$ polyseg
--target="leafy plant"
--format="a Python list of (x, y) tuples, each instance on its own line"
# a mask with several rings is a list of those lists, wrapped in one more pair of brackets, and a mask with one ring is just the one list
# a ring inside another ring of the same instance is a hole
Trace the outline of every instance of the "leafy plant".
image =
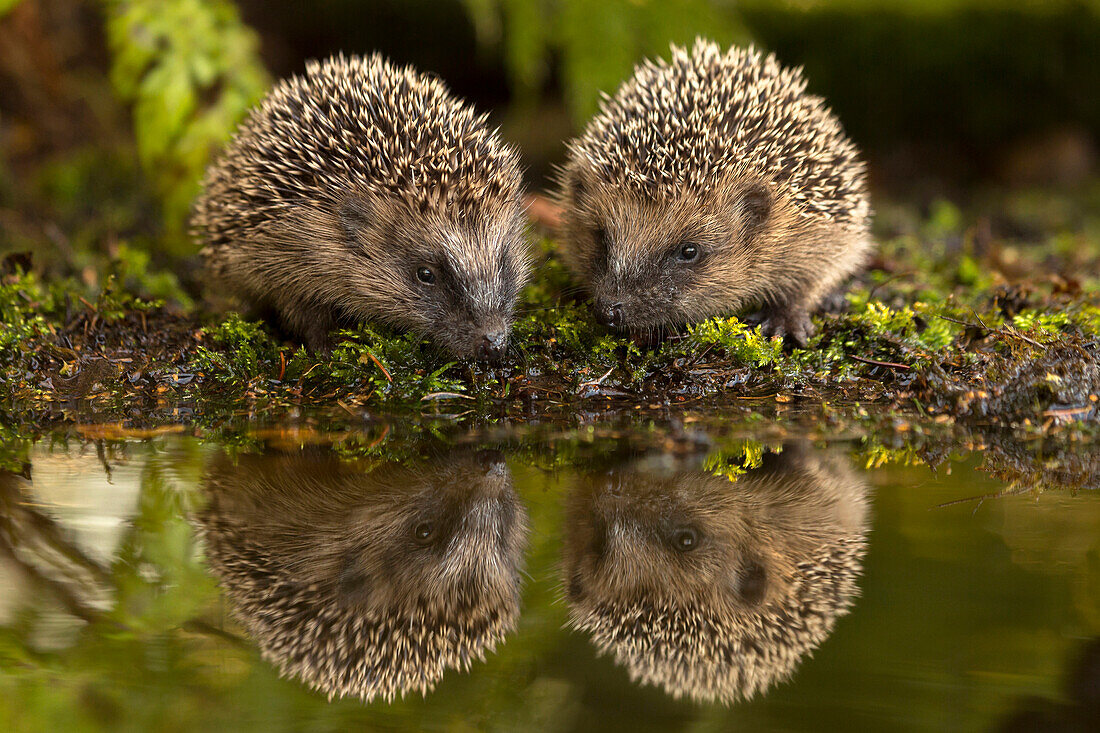
[(699, 34), (725, 44), (747, 38), (747, 33), (730, 4), (716, 0), (611, 0), (595, 3), (584, 0), (464, 0), (482, 44), (501, 45), (512, 88), (521, 100), (532, 100), (551, 73), (551, 64), (556, 60), (564, 86), (565, 100), (578, 125), (596, 111), (600, 93), (613, 93), (640, 59), (657, 55), (667, 56), (669, 43), (688, 44)]
[(751, 327), (740, 321), (735, 317), (715, 317), (687, 328), (698, 344), (719, 346), (737, 363), (760, 367), (774, 364), (783, 358), (783, 346), (781, 340), (765, 338), (758, 328)]
[(0, 17), (2, 17), (12, 10), (21, 0), (0, 0)]
[(164, 201), (166, 224), (170, 230), (180, 231), (204, 170), (214, 150), (226, 140), (235, 125), (268, 85), (268, 78), (259, 58), (257, 36), (243, 24), (235, 6), (225, 0), (105, 0), (108, 40), (112, 56), (111, 81), (118, 95), (133, 106), (134, 128), (141, 162), (157, 185)]

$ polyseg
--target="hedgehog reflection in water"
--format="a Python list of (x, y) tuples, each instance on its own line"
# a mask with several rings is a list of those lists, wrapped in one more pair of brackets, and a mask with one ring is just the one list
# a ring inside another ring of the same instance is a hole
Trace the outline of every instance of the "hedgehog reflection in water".
[(857, 151), (821, 98), (805, 93), (806, 83), (800, 71), (782, 68), (774, 56), (735, 47), (723, 54), (717, 45), (699, 39), (691, 51), (673, 46), (671, 61), (647, 62), (605, 103), (580, 137), (571, 142), (561, 178), (566, 261), (594, 299), (597, 321), (617, 329), (650, 330), (758, 307), (765, 335), (786, 336), (802, 346), (813, 330), (809, 315), (832, 289), (861, 267), (871, 246), (865, 171)]
[(867, 529), (867, 489), (841, 455), (815, 451), (802, 443), (791, 443), (731, 483), (728, 478), (699, 471), (657, 472), (630, 468), (587, 480), (570, 496), (563, 566), (565, 591), (572, 626), (591, 635), (596, 646), (626, 668), (634, 681), (659, 686), (675, 697), (728, 703), (750, 698), (791, 675), (803, 657), (827, 639), (837, 619), (847, 613), (857, 592)]
[(244, 628), (283, 675), (295, 677), (330, 696), (392, 699), (397, 693), (430, 691), (448, 668), (467, 669), (475, 658), (481, 659), (515, 626), (519, 605), (519, 580), (527, 530), (526, 512), (519, 501), (502, 455), (493, 450), (447, 456), (420, 467), (386, 463), (365, 474), (325, 453), (241, 456), (236, 463), (219, 457), (204, 479), (209, 502), (197, 517), (206, 545), (208, 561)]

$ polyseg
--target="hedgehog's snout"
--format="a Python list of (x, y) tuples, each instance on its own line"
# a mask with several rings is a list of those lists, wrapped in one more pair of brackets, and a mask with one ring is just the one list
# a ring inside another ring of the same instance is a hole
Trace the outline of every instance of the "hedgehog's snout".
[(475, 456), (477, 463), (485, 473), (486, 476), (501, 477), (508, 477), (508, 471), (504, 454), (498, 450), (493, 450), (485, 449), (477, 452)]
[(507, 353), (511, 329), (510, 319), (507, 314), (486, 314), (440, 322), (434, 330), (433, 335), (450, 354), (460, 359), (471, 359), (494, 364), (499, 363)]
[(595, 303), (595, 320), (601, 325), (609, 328), (618, 329), (622, 328), (625, 324), (623, 308), (622, 302), (618, 301), (611, 302), (600, 300)]
[(508, 333), (507, 328), (488, 331), (479, 337), (475, 349), (475, 354), (479, 360), (494, 363), (499, 362), (503, 357), (507, 349)]

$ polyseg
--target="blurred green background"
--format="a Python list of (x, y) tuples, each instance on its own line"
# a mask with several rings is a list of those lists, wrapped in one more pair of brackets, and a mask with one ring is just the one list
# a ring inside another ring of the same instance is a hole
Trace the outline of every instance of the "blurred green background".
[[(639, 60), (702, 33), (725, 44), (754, 42), (807, 69), (811, 90), (824, 95), (869, 157), (876, 196), (922, 207), (943, 197), (964, 204), (979, 191), (995, 188), (1082, 188), (1095, 178), (1100, 118), (1100, 0), (787, 0), (326, 0), (308, 4), (245, 0), (0, 0), (0, 251), (32, 250), (38, 267), (52, 274), (76, 274), (92, 286), (108, 264), (141, 277), (140, 289), (152, 296), (177, 296), (176, 276), (195, 294), (185, 219), (203, 169), (245, 112), (276, 78), (301, 70), (306, 58), (377, 50), (445, 78), (456, 91), (490, 112), (506, 137), (522, 147), (532, 189), (544, 189), (566, 141), (595, 110), (601, 91), (612, 93)], [(149, 275), (169, 269), (174, 277)]]

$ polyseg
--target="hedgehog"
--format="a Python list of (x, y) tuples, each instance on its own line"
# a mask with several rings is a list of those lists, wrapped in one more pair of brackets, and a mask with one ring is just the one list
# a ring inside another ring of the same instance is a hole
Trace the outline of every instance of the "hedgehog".
[(641, 63), (613, 97), (606, 97), (580, 137), (568, 142), (566, 161), (558, 172), (558, 197), (562, 206), (563, 259), (592, 298), (597, 322), (614, 329), (651, 333), (716, 316), (758, 309), (746, 319), (761, 325), (765, 335), (785, 337), (790, 344), (804, 345), (814, 329), (809, 316), (821, 300), (863, 265), (871, 247), (865, 167), (857, 150), (822, 99), (807, 93), (802, 70), (783, 68), (773, 55), (733, 46), (724, 55), (716, 44), (699, 38), (691, 50), (673, 45), (671, 60)]
[(418, 466), (385, 463), (365, 473), (325, 451), (241, 456), (235, 463), (224, 457), (216, 458), (203, 479), (207, 505), (194, 517), (206, 549), (206, 560), (245, 630), (282, 673), (329, 695), (389, 699), (413, 690), (426, 695), (448, 669), (467, 670), (474, 659), (484, 659), (514, 626), (519, 612), (519, 586), (527, 529), (526, 512), (518, 500), (502, 454), (492, 451), (451, 454)]
[(584, 481), (569, 496), (562, 568), (563, 586), (572, 627), (590, 635), (596, 647), (626, 668), (634, 682), (659, 686), (674, 697), (728, 703), (758, 695), (792, 674), (799, 662), (829, 636), (837, 619), (847, 613), (857, 592), (867, 529), (867, 490), (841, 456), (817, 455), (805, 445), (792, 442), (732, 483), (728, 478), (697, 470), (651, 471), (628, 467)]
[(381, 55), (338, 57), (307, 63), (305, 75), (282, 80), (251, 112), (221, 156), (209, 167), (192, 215), (192, 233), (204, 245), (202, 254), (213, 279), (258, 312), (274, 314), (287, 332), (318, 352), (331, 350), (334, 330), (370, 321), (428, 336), (453, 356), (498, 360), (506, 349), (515, 303), (530, 271), (519, 157), (472, 107), (454, 96), (440, 80), (388, 62)]

